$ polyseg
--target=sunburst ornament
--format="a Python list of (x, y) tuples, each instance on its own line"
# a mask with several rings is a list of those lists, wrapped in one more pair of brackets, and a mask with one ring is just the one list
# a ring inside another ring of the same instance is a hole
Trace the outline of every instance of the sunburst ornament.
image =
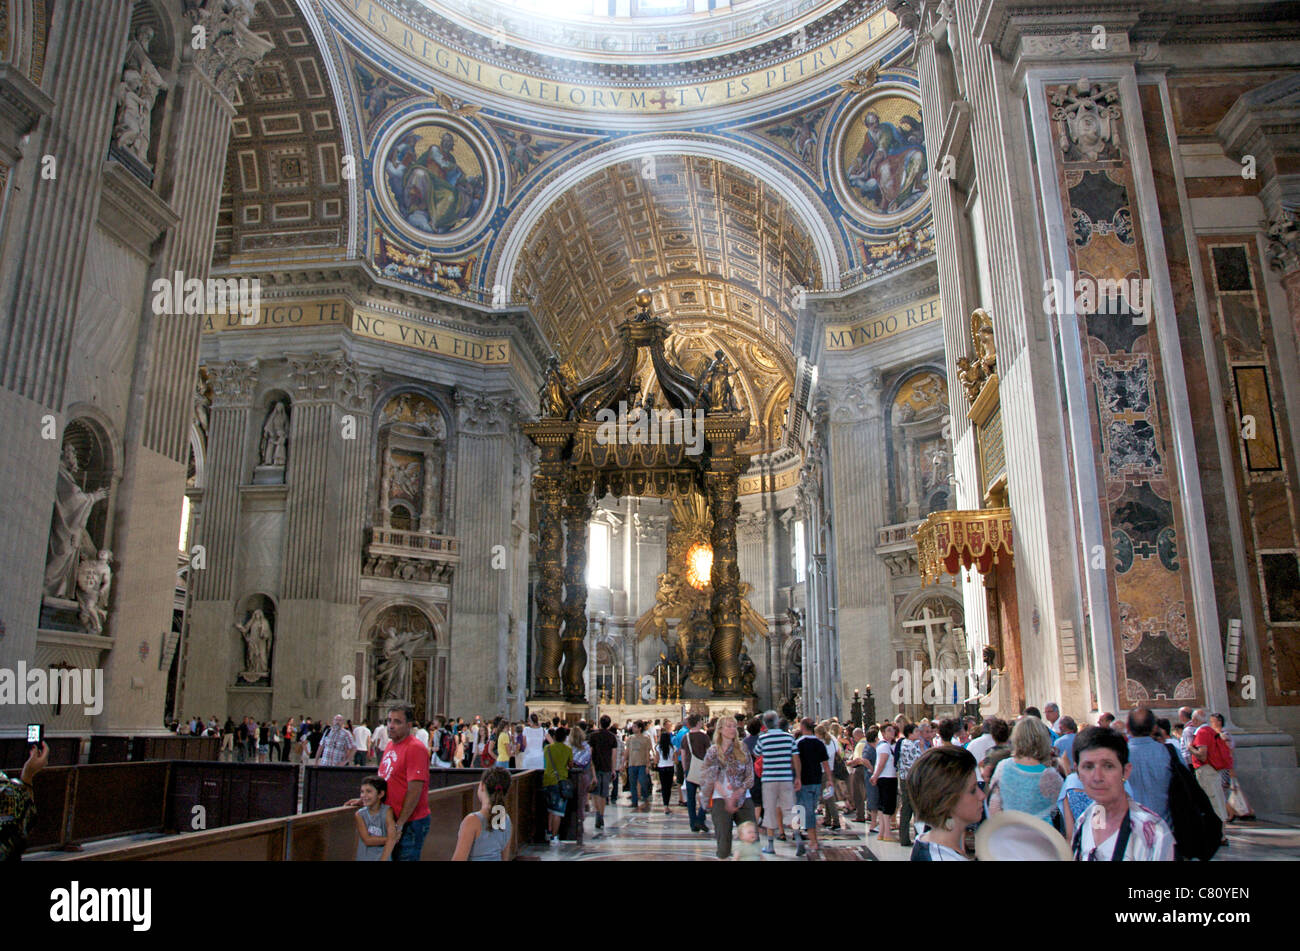
[(686, 573), (688, 584), (701, 591), (710, 584), (713, 559), (713, 551), (710, 544), (703, 542), (697, 542), (690, 547), (686, 554)]

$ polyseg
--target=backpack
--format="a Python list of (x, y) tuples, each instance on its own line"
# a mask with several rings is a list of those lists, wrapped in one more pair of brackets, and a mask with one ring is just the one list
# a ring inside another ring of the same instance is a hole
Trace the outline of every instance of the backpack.
[(455, 756), (455, 747), (456, 745), (454, 735), (448, 730), (444, 728), (441, 732), (441, 736), (438, 743), (437, 755), (439, 760), (443, 762), (453, 763)]
[(1172, 772), (1168, 800), (1178, 858), (1209, 860), (1218, 850), (1222, 836), (1222, 822), (1214, 811), (1207, 795), (1191, 772), (1183, 763), (1174, 747), (1169, 747)]

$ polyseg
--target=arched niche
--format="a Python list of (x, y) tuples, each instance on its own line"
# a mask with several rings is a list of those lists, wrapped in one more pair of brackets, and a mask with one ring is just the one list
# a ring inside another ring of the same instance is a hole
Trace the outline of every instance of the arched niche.
[(952, 494), (947, 480), (951, 472), (951, 433), (946, 378), (939, 368), (924, 366), (904, 374), (893, 386), (886, 404), (887, 424), (887, 456), (889, 467), (890, 510), (893, 522), (900, 523), (917, 520), (935, 510), (949, 507)]
[(231, 629), (232, 655), (235, 667), (232, 682), (237, 686), (271, 686), (277, 616), (275, 601), (266, 593), (253, 593), (242, 599), (235, 608)]
[(417, 389), (404, 389), (388, 394), (379, 402), (375, 417), (377, 472), (375, 523), (377, 528), (443, 535), (448, 521), (448, 415), (432, 395)]
[(174, 95), (179, 54), (179, 24), (166, 6), (153, 0), (139, 0), (133, 5), (124, 58), (113, 85), (114, 117), (109, 149), (109, 155), (151, 188), (163, 179), (162, 166), (166, 157), (163, 145), (168, 139), (167, 128)]
[(272, 389), (263, 394), (257, 404), (259, 411), (250, 416), (258, 424), (253, 436), (255, 441), (253, 483), (261, 486), (285, 483), (290, 449), (289, 441), (292, 410), (293, 406), (291, 397), (282, 390)]
[[(72, 614), (55, 618), (42, 618), (43, 623), (53, 621), (59, 626), (86, 629), (85, 609), (74, 610), (80, 588), (88, 587), (89, 579), (78, 579), (80, 566), (100, 561), (100, 552), (109, 552), (112, 535), (112, 491), (118, 478), (119, 447), (108, 425), (92, 407), (70, 407), (70, 418), (63, 429), (47, 547), (46, 563), (43, 583), (45, 599), (58, 611)], [(110, 578), (104, 577), (98, 580), (106, 585)]]
[(968, 675), (971, 659), (965, 636), (964, 604), (956, 594), (942, 587), (929, 586), (913, 592), (899, 604), (893, 640), (898, 668), (911, 673), (919, 663), (923, 681), (917, 685), (914, 675), (908, 685), (914, 689), (918, 686), (924, 691), (930, 681), (926, 679), (926, 671), (935, 671), (940, 677), (934, 684), (942, 683), (942, 690), (936, 689), (936, 703), (925, 696), (909, 696), (904, 704), (910, 714), (951, 712), (954, 704), (953, 689), (955, 683), (958, 703), (967, 699), (971, 691)]
[(376, 723), (389, 704), (400, 702), (410, 703), (415, 709), (417, 718), (422, 722), (443, 711), (447, 694), (449, 648), (442, 631), (441, 618), (421, 605), (405, 600), (396, 600), (370, 613), (363, 619), (362, 636), (367, 646), (366, 681), (365, 689), (368, 700), (368, 714)]

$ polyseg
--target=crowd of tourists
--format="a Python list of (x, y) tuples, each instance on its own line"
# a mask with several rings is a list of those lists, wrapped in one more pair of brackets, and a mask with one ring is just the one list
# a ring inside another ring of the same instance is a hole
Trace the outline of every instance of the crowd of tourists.
[(867, 834), (909, 849), (917, 862), (970, 858), (977, 828), (1002, 813), (1034, 818), (1056, 830), (1079, 860), (1208, 858), (1226, 841), (1222, 824), (1253, 817), (1234, 773), (1232, 737), (1220, 715), (1184, 707), (1174, 724), (1141, 707), (1120, 721), (1109, 713), (1083, 729), (1053, 703), (1029, 709), (1014, 722), (968, 717), (911, 720), (902, 713), (892, 721), (855, 727), (835, 719), (790, 721), (771, 711), (759, 717), (612, 722), (569, 724), (532, 715), (525, 721), (435, 718), (424, 725), (406, 708), (397, 738), (392, 714), (374, 729), (336, 714), (329, 722), (296, 716), (284, 724), (191, 719), (181, 729), (222, 738), (222, 757), (261, 762), (280, 760), (328, 766), (377, 764), (379, 775), (367, 781), (356, 803), (360, 858), (418, 858), (429, 816), (424, 797), (409, 796), (407, 776), (425, 788), (429, 769), (478, 768), (486, 770), (479, 791), (482, 810), (465, 817), (457, 858), (497, 857), (510, 837), (500, 824), (511, 769), (542, 769), (549, 843), (557, 845), (568, 815), (567, 834), (580, 846), (586, 834), (603, 835), (608, 806), (625, 802), (635, 811), (679, 810), (692, 832), (714, 837), (718, 859), (757, 860), (789, 849), (795, 857), (818, 858), (827, 836)]

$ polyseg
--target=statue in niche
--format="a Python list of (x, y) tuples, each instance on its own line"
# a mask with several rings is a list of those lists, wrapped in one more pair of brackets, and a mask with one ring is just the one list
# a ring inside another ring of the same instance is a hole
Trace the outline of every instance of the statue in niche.
[(409, 628), (399, 633), (395, 624), (390, 624), (383, 631), (383, 639), (380, 649), (381, 655), (377, 671), (377, 683), (380, 700), (409, 700), (411, 662), (415, 648), (426, 636), (426, 631)]
[(282, 467), (286, 466), (288, 427), (288, 415), (283, 402), (277, 402), (271, 411), (263, 428), (260, 453), (261, 465), (271, 467)]
[(102, 634), (103, 630), (112, 578), (111, 560), (112, 552), (108, 550), (100, 550), (95, 558), (82, 556), (76, 572), (77, 600), (79, 607), (79, 621), (89, 633)]
[(49, 541), (44, 582), (45, 595), (57, 598), (67, 598), (73, 593), (74, 575), (80, 551), (95, 552), (96, 546), (86, 533), (86, 525), (96, 504), (107, 497), (109, 490), (104, 486), (87, 493), (79, 486), (77, 478), (81, 469), (75, 446), (65, 443), (57, 479), (53, 519)]
[(254, 683), (269, 677), (269, 659), (273, 635), (270, 623), (261, 608), (253, 609), (246, 623), (234, 625), (245, 642), (245, 668), (240, 674), (240, 679), (250, 683)]
[(147, 25), (139, 29), (129, 44), (122, 74), (115, 96), (118, 108), (112, 140), (116, 147), (148, 166), (148, 153), (151, 137), (151, 112), (158, 93), (167, 86), (147, 54), (154, 36), (154, 30)]

